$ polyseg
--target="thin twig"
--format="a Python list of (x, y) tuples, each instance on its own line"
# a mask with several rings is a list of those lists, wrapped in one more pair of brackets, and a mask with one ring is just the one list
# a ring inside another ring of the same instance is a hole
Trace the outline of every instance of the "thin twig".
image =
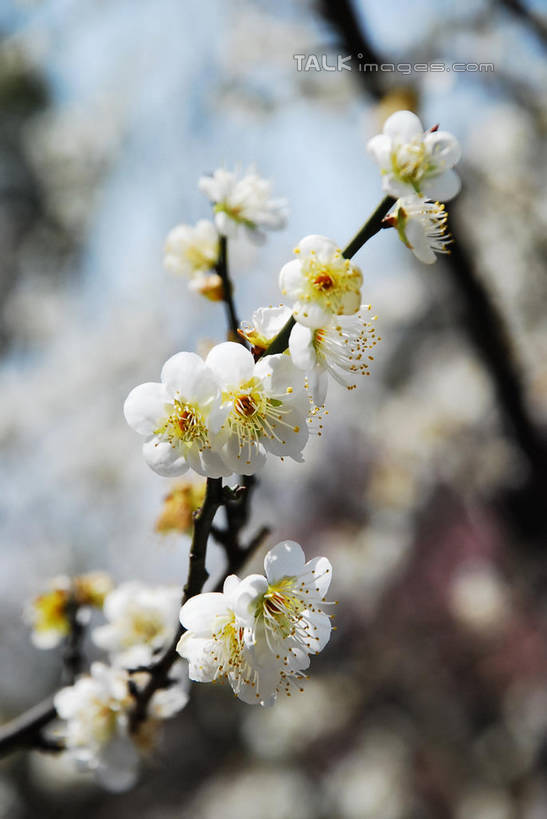
[(245, 344), (244, 339), (238, 334), (239, 322), (237, 315), (233, 298), (233, 284), (229, 275), (227, 241), (227, 237), (221, 234), (219, 242), (219, 258), (216, 266), (216, 270), (222, 281), (223, 287), (223, 301), (225, 305), (229, 330), (230, 340)]
[[(189, 558), (188, 578), (184, 590), (181, 605), (194, 596), (200, 593), (209, 575), (205, 566), (207, 543), (213, 521), (216, 514), (223, 501), (222, 484), (222, 478), (208, 478), (205, 498), (202, 506), (195, 518), (193, 535)], [(159, 662), (154, 665), (148, 681), (142, 690), (135, 695), (135, 705), (130, 720), (132, 731), (145, 719), (148, 705), (154, 693), (165, 686), (168, 682), (171, 667), (179, 656), (176, 649), (184, 628), (180, 624), (171, 644)]]
[(53, 697), (48, 697), (11, 721), (0, 727), (0, 758), (20, 748), (39, 747), (42, 741), (40, 730), (57, 717), (56, 709), (53, 704)]

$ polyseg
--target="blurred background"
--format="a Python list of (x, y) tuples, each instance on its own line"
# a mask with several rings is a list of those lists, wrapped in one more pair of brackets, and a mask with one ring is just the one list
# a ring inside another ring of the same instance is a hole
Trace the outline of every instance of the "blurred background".
[[(145, 817), (151, 819), (541, 819), (547, 816), (547, 460), (544, 434), (547, 417), (546, 235), (547, 11), (545, 0), (461, 0), (457, 3), (356, 0), (212, 0), (208, 4), (167, 0), (8, 0), (0, 6), (0, 394), (0, 516), (1, 578), (0, 717), (5, 721), (57, 688), (61, 654), (33, 649), (22, 610), (55, 574), (107, 569), (117, 581), (184, 582), (189, 540), (153, 531), (169, 483), (144, 466), (138, 437), (126, 425), (120, 408), (130, 387), (156, 378), (167, 356), (225, 338), (223, 309), (189, 292), (185, 281), (167, 274), (162, 265), (164, 238), (174, 224), (210, 216), (196, 179), (219, 166), (251, 165), (274, 182), (274, 194), (290, 200), (290, 225), (259, 248), (238, 241), (231, 253), (239, 315), (247, 319), (256, 306), (278, 302), (277, 274), (300, 237), (321, 232), (345, 245), (382, 197), (379, 174), (364, 148), (392, 111), (405, 107), (456, 135), (463, 146), (463, 193), (448, 209), (454, 252), (431, 267), (419, 264), (391, 230), (380, 233), (356, 257), (365, 274), (364, 300), (373, 304), (381, 337), (372, 375), (356, 393), (332, 387), (324, 436), (311, 440), (305, 465), (269, 463), (255, 496), (251, 531), (264, 522), (273, 526), (269, 547), (286, 536), (301, 542), (308, 555), (325, 554), (333, 561), (338, 626), (325, 653), (315, 659), (305, 693), (265, 711), (245, 706), (220, 687), (194, 686), (191, 705), (166, 726), (164, 741), (132, 792), (112, 797), (53, 755), (18, 754), (0, 764), (1, 819)], [(352, 71), (298, 71), (294, 54), (353, 55)], [(467, 64), (467, 70), (412, 71), (410, 64)], [(224, 568), (221, 550), (211, 545), (208, 566), (217, 578)], [(358, 62), (402, 65), (401, 70), (359, 72)]]

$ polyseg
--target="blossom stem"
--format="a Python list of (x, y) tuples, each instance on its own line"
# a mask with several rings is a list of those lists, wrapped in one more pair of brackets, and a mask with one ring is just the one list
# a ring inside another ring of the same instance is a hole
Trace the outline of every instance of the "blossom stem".
[(74, 596), (71, 596), (66, 607), (66, 613), (69, 624), (69, 632), (65, 641), (63, 660), (64, 667), (63, 674), (63, 681), (67, 685), (72, 685), (80, 672), (83, 664), (82, 647), (82, 642), (85, 630), (83, 625), (79, 619), (79, 606)]
[[(205, 564), (207, 545), (208, 539), (215, 515), (223, 501), (222, 478), (207, 478), (207, 487), (203, 504), (195, 518), (192, 542), (190, 547), (188, 577), (184, 589), (181, 605), (200, 592), (209, 576)], [(140, 723), (146, 718), (148, 704), (156, 691), (166, 686), (171, 668), (178, 657), (176, 649), (184, 628), (179, 624), (177, 631), (169, 647), (161, 659), (150, 670), (150, 677), (144, 688), (135, 694), (135, 704), (130, 720), (131, 730), (135, 730)]]
[(233, 297), (233, 285), (229, 275), (227, 237), (222, 235), (219, 244), (219, 258), (216, 266), (216, 270), (222, 281), (223, 289), (223, 301), (225, 305), (227, 318), (229, 329), (229, 336), (230, 340), (238, 341), (244, 343), (243, 339), (238, 335), (239, 321), (236, 312)]
[[(368, 240), (382, 229), (382, 220), (396, 201), (392, 196), (386, 196), (380, 203), (351, 241), (347, 244), (342, 253), (345, 258), (350, 259), (355, 255)], [(258, 358), (265, 356), (284, 352), (287, 348), (291, 331), (295, 324), (295, 318), (291, 316), (281, 330), (274, 338), (266, 350), (262, 352)]]
[(382, 229), (382, 221), (388, 212), (395, 203), (396, 199), (390, 196), (386, 196), (379, 204), (373, 213), (354, 237), (348, 244), (342, 252), (343, 256), (350, 260), (369, 239)]

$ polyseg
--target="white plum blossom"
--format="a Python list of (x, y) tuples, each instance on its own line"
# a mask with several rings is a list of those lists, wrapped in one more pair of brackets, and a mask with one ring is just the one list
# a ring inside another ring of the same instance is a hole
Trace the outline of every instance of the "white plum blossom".
[(451, 241), (450, 234), (446, 233), (447, 217), (444, 206), (438, 202), (432, 202), (425, 197), (409, 196), (398, 200), (395, 204), (393, 209), (384, 221), (388, 225), (395, 227), (401, 240), (414, 254), (423, 263), (430, 264), (436, 261), (436, 253), (449, 253), (448, 245)]
[(193, 597), (183, 605), (180, 614), (181, 623), (187, 630), (179, 642), (177, 650), (188, 661), (190, 679), (200, 682), (228, 681), (237, 697), (249, 704), (272, 705), (279, 694), (291, 692), (299, 683), (310, 663), (309, 655), (320, 652), (329, 640), (331, 631), (330, 617), (324, 611), (332, 570), (330, 562), (322, 556), (306, 562), (301, 546), (291, 540), (277, 544), (266, 556), (264, 562), (266, 577), (254, 574), (240, 581), (234, 574), (226, 579), (222, 593), (203, 593)]
[(289, 356), (281, 354), (264, 357), (255, 362), (251, 353), (241, 345), (233, 342), (225, 342), (214, 347), (207, 357), (206, 364), (215, 374), (221, 386), (223, 400), (211, 413), (209, 423), (218, 444), (222, 446), (221, 455), (228, 468), (239, 474), (253, 474), (264, 465), (268, 453), (281, 457), (289, 457), (299, 462), (303, 461), (302, 452), (308, 440), (307, 418), (309, 410), (309, 402), (305, 392), (303, 374), (295, 368)]
[(275, 336), (279, 333), (290, 318), (292, 314), (291, 308), (282, 305), (275, 307), (262, 307), (257, 309), (253, 314), (250, 322), (243, 321), (240, 328), (237, 332), (250, 343), (254, 353), (265, 351)]
[(167, 648), (175, 636), (181, 593), (176, 586), (164, 586), (152, 587), (138, 581), (130, 581), (120, 585), (106, 597), (103, 610), (108, 623), (95, 629), (91, 635), (95, 644), (109, 653), (113, 664), (127, 668), (150, 665), (156, 654)]
[(254, 574), (244, 579), (239, 586), (235, 606), (237, 617), (250, 633), (254, 644), (264, 642), (275, 657), (281, 660), (285, 668), (303, 670), (309, 663), (309, 654), (315, 654), (321, 651), (330, 639), (332, 618), (323, 611), (327, 605), (326, 596), (331, 582), (332, 566), (326, 557), (317, 557), (307, 562), (301, 546), (293, 541), (283, 541), (268, 551), (264, 561), (265, 576)]
[(344, 258), (341, 251), (334, 241), (319, 235), (310, 235), (301, 240), (295, 249), (296, 259), (285, 264), (280, 272), (279, 281), (281, 292), (293, 301), (292, 312), (296, 321), (309, 327), (318, 328), (327, 324), (333, 315), (348, 315), (356, 313), (361, 303), (362, 274), (360, 269), (348, 259)]
[(158, 474), (169, 477), (183, 474), (190, 467), (200, 475), (211, 477), (226, 476), (230, 473), (213, 447), (209, 432), (208, 418), (220, 406), (220, 391), (215, 376), (198, 354), (182, 352), (173, 356), (164, 364), (161, 374), (161, 383), (145, 383), (134, 388), (125, 401), (124, 412), (127, 422), (135, 431), (144, 436), (143, 454), (146, 462)]
[(61, 689), (54, 697), (54, 703), (58, 716), (66, 722), (63, 733), (64, 742), (68, 752), (80, 766), (92, 770), (102, 784), (114, 790), (125, 790), (136, 782), (139, 759), (138, 753), (129, 735), (129, 710), (133, 701), (128, 688), (128, 676), (125, 671), (113, 669), (97, 661), (91, 665), (90, 674), (82, 677), (72, 686)]
[(214, 206), (216, 227), (221, 234), (232, 238), (236, 236), (241, 225), (245, 229), (250, 238), (260, 241), (265, 237), (261, 229), (275, 230), (283, 228), (286, 223), (286, 199), (271, 198), (271, 182), (260, 177), (252, 168), (240, 178), (238, 173), (219, 168), (210, 176), (201, 177), (198, 184), (200, 190), (207, 195)]
[(397, 111), (386, 120), (382, 133), (369, 140), (367, 148), (380, 168), (383, 178), (382, 186), (386, 193), (396, 198), (419, 194), (434, 200), (448, 201), (456, 196), (461, 186), (460, 179), (452, 169), (462, 156), (458, 140), (447, 131), (431, 130), (425, 132), (419, 118), (411, 111)]
[(199, 220), (195, 226), (181, 224), (173, 228), (169, 233), (166, 239), (164, 261), (165, 266), (170, 272), (185, 275), (191, 278), (199, 274), (204, 274), (214, 271), (218, 261), (219, 253), (219, 235), (213, 223), (208, 220)]
[(272, 705), (275, 699), (276, 692), (281, 680), (282, 671), (279, 661), (268, 652), (263, 652), (264, 657), (259, 657), (248, 641), (244, 626), (236, 617), (235, 610), (240, 581), (234, 574), (225, 579), (222, 593), (204, 593), (194, 596), (184, 604), (180, 612), (180, 621), (187, 630), (178, 643), (177, 652), (189, 662), (189, 678), (197, 682), (212, 682), (227, 681), (238, 698), (249, 704)]
[(329, 375), (349, 390), (356, 389), (355, 376), (369, 374), (369, 362), (372, 358), (370, 352), (378, 341), (373, 323), (370, 319), (370, 305), (362, 305), (355, 315), (334, 317), (325, 327), (313, 329), (298, 323), (292, 328), (289, 340), (289, 351), (294, 365), (305, 372), (314, 403), (320, 407), (326, 399)]

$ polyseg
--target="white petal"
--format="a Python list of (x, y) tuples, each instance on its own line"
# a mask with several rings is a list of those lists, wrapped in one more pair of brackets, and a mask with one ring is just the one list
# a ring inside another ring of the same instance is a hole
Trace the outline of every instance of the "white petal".
[(289, 396), (295, 396), (304, 391), (304, 377), (301, 371), (295, 367), (290, 357), (281, 353), (264, 357), (257, 362), (255, 369), (255, 375), (263, 382), (266, 393), (271, 396), (281, 398)]
[(293, 315), (296, 321), (308, 327), (315, 328), (320, 328), (326, 326), (329, 322), (332, 314), (323, 309), (316, 303), (303, 302), (297, 301), (293, 308)]
[(348, 315), (353, 315), (359, 310), (361, 303), (361, 293), (358, 291), (346, 291), (342, 296), (339, 311), (341, 314)]
[(292, 410), (282, 416), (282, 422), (271, 422), (272, 432), (279, 440), (275, 438), (264, 438), (263, 443), (266, 450), (280, 457), (289, 457), (299, 462), (303, 462), (302, 452), (308, 440), (309, 434), (305, 416), (304, 416), (296, 410)]
[(313, 345), (314, 333), (312, 329), (297, 322), (291, 331), (289, 339), (289, 349), (292, 361), (296, 367), (305, 371), (312, 369), (315, 365), (316, 361), (316, 352)]
[(97, 780), (104, 788), (114, 793), (120, 793), (128, 790), (134, 786), (138, 778), (139, 762), (139, 755), (131, 739), (127, 736), (116, 736), (102, 749), (98, 760), (98, 764), (94, 771)]
[(164, 477), (171, 477), (184, 474), (188, 470), (188, 465), (184, 456), (180, 451), (172, 446), (169, 442), (159, 440), (155, 435), (143, 443), (143, 455), (146, 462), (150, 468), (158, 474)]
[(234, 473), (246, 475), (254, 474), (262, 468), (266, 461), (266, 454), (262, 444), (244, 444), (240, 450), (238, 439), (234, 436), (232, 436), (222, 451), (222, 456), (225, 463)]
[(328, 390), (328, 374), (326, 369), (320, 365), (316, 365), (312, 370), (307, 373), (308, 381), (313, 401), (317, 407), (321, 407), (325, 402)]
[(225, 211), (220, 211), (215, 214), (215, 224), (220, 234), (227, 236), (229, 238), (236, 238), (238, 231), (238, 225)]
[(283, 306), (268, 308), (259, 308), (253, 313), (252, 322), (260, 334), (269, 340), (278, 334), (289, 319), (291, 315), (291, 311), (289, 307)]
[(308, 585), (314, 597), (324, 598), (328, 591), (332, 576), (332, 566), (329, 560), (325, 557), (316, 557), (306, 563), (307, 574), (313, 573), (313, 579), (312, 583)]
[(426, 237), (424, 229), (419, 219), (409, 218), (405, 227), (405, 234), (412, 247), (412, 251), (417, 258), (424, 263), (429, 264), (436, 262), (436, 256), (430, 247)]
[(451, 168), (461, 159), (461, 148), (457, 139), (450, 133), (446, 131), (437, 131), (426, 135), (424, 142), (427, 149), (435, 164), (439, 165), (441, 169), (446, 169)]
[(206, 363), (215, 374), (222, 385), (227, 388), (237, 387), (251, 379), (254, 373), (254, 360), (252, 354), (243, 345), (233, 342), (225, 342), (215, 346), (207, 356)]
[(416, 192), (413, 187), (413, 186), (400, 180), (392, 173), (387, 173), (382, 178), (382, 188), (385, 193), (396, 198), (403, 198), (409, 196), (415, 196)]
[(390, 116), (385, 122), (383, 130), (384, 135), (391, 137), (396, 144), (402, 144), (410, 142), (418, 137), (423, 137), (424, 131), (421, 121), (415, 114), (409, 111), (398, 111)]
[(455, 197), (459, 192), (461, 188), (461, 181), (457, 174), (452, 170), (447, 170), (438, 175), (429, 177), (424, 179), (421, 185), (422, 193), (431, 200), (443, 202), (448, 201)]
[(335, 256), (339, 248), (337, 244), (331, 239), (322, 235), (311, 234), (305, 237), (299, 242), (298, 247), (302, 256), (315, 255), (322, 261), (328, 262)]
[(130, 392), (124, 404), (123, 410), (127, 423), (137, 432), (142, 435), (150, 435), (158, 428), (160, 420), (165, 417), (168, 398), (164, 385), (159, 383), (147, 382), (136, 387)]
[(170, 396), (174, 398), (177, 394), (189, 401), (204, 402), (218, 393), (218, 387), (213, 373), (208, 369), (200, 356), (190, 352), (182, 352), (173, 356), (164, 364), (161, 374), (161, 378)]
[(224, 463), (220, 453), (210, 449), (204, 449), (201, 454), (201, 458), (203, 469), (203, 473), (208, 477), (214, 478), (231, 476), (232, 472), (231, 468)]
[(328, 642), (330, 638), (332, 628), (330, 618), (324, 612), (308, 612), (306, 616), (312, 626), (310, 633), (311, 650), (318, 652), (321, 651)]
[(226, 577), (223, 586), (223, 593), (227, 600), (228, 604), (231, 609), (234, 609), (234, 597), (241, 582), (238, 576), (233, 574)]
[(391, 166), (391, 157), (392, 141), (390, 137), (384, 134), (378, 134), (367, 142), (367, 151), (370, 153), (381, 169), (389, 169)]
[(297, 299), (305, 282), (302, 273), (302, 267), (299, 260), (295, 259), (285, 264), (282, 268), (279, 275), (279, 287), (283, 295), (287, 295), (291, 299)]
[(274, 584), (284, 577), (292, 577), (300, 575), (304, 569), (305, 561), (305, 555), (300, 545), (293, 541), (283, 541), (272, 548), (265, 557), (264, 561), (264, 565), (266, 576), (270, 584)]
[(242, 580), (237, 589), (237, 593), (234, 599), (234, 610), (237, 617), (246, 627), (253, 628), (255, 623), (255, 610), (257, 601), (260, 596), (264, 595), (267, 590), (268, 586), (267, 580), (262, 575), (256, 574), (252, 574)]
[(222, 593), (211, 592), (199, 594), (189, 599), (182, 607), (180, 611), (180, 622), (186, 629), (199, 635), (214, 631), (216, 618), (220, 616), (226, 616), (229, 612), (226, 599)]
[(211, 654), (214, 644), (212, 640), (207, 638), (195, 636), (192, 632), (186, 632), (182, 636), (177, 645), (177, 651), (183, 658), (187, 660), (189, 665), (188, 670), (189, 678), (194, 681), (199, 682), (210, 682), (214, 680), (218, 670), (218, 664), (213, 661)]

